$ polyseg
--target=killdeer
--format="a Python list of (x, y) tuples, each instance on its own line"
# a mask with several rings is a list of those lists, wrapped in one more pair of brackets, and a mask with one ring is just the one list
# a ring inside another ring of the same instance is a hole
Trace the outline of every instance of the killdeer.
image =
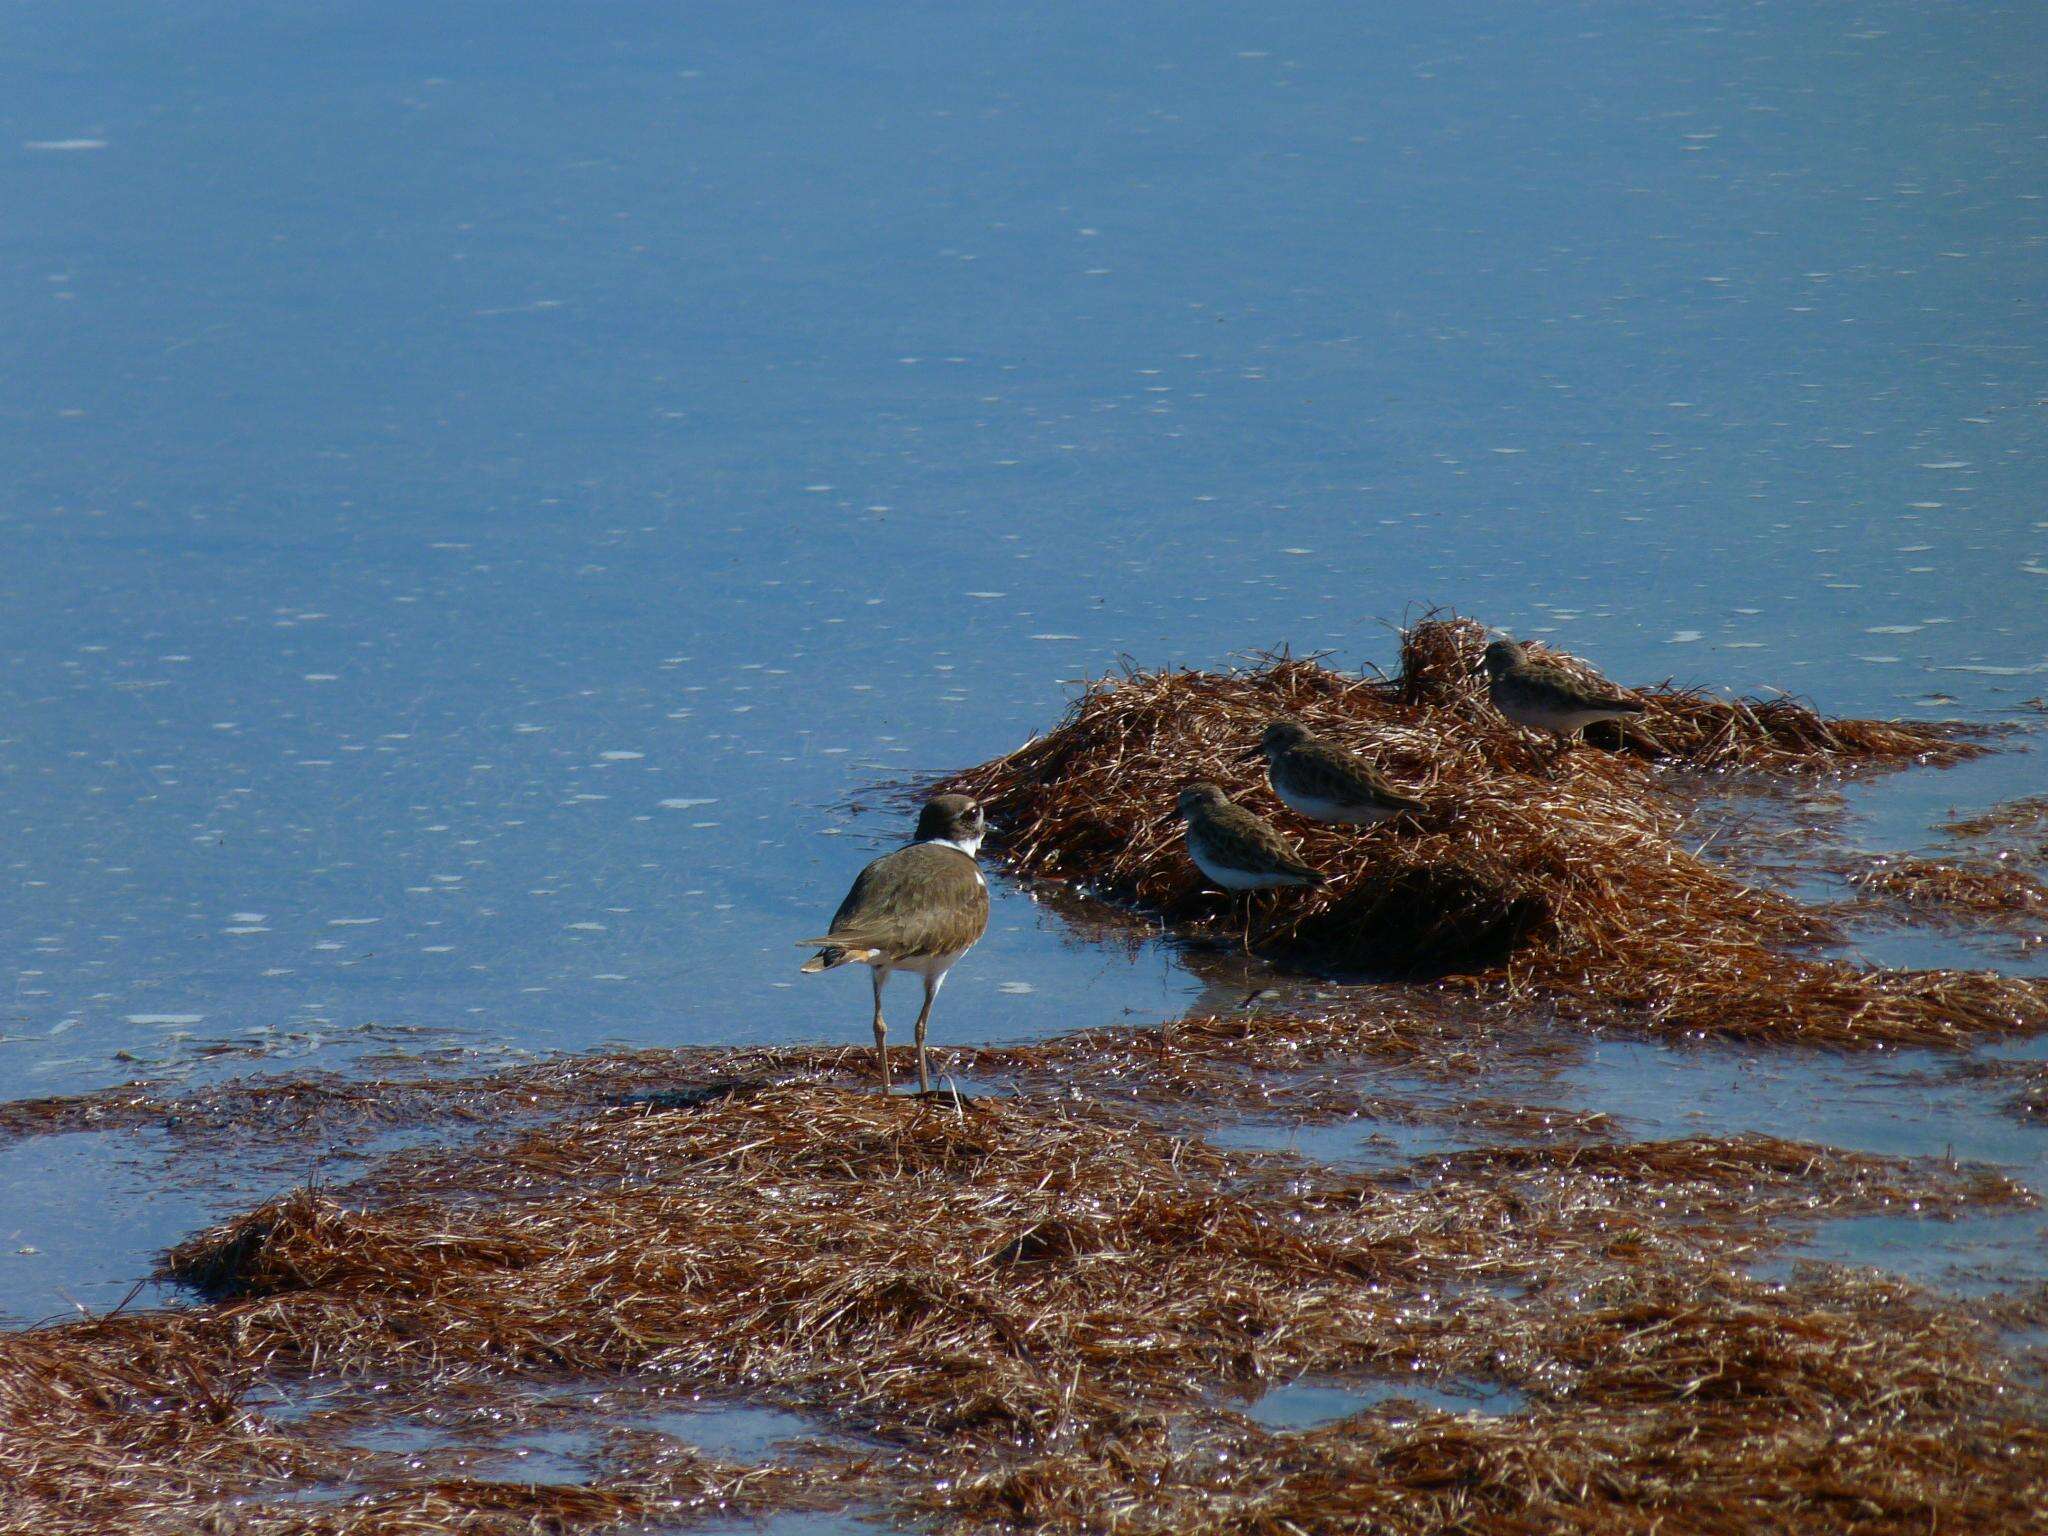
[(1554, 735), (1561, 756), (1582, 728), (1601, 720), (1618, 720), (1641, 714), (1647, 708), (1642, 700), (1599, 677), (1584, 678), (1547, 659), (1532, 658), (1516, 641), (1504, 638), (1489, 643), (1479, 666), (1489, 677), (1488, 696), (1494, 707), (1512, 723)]
[(949, 970), (987, 929), (989, 894), (975, 857), (987, 829), (983, 809), (967, 795), (940, 795), (923, 805), (912, 843), (867, 864), (840, 905), (825, 937), (800, 941), (803, 947), (817, 947), (817, 953), (799, 968), (813, 974), (854, 962), (871, 967), (874, 1002), (873, 1032), (884, 1094), (891, 1086), (882, 1003), (884, 987), (893, 970), (910, 971), (923, 977), (923, 1005), (914, 1026), (920, 1092), (930, 1092), (925, 1033), (935, 999)]
[(1211, 882), (1233, 894), (1247, 894), (1244, 945), (1249, 952), (1251, 892), (1280, 887), (1321, 886), (1325, 877), (1302, 861), (1292, 844), (1264, 820), (1230, 800), (1216, 784), (1201, 781), (1180, 791), (1176, 807), (1186, 824), (1185, 838), (1191, 859)]
[(1309, 819), (1335, 823), (1373, 825), (1398, 814), (1422, 810), (1425, 803), (1400, 792), (1370, 764), (1323, 739), (1294, 719), (1278, 718), (1266, 725), (1258, 744), (1246, 757), (1263, 755), (1272, 791), (1292, 810)]

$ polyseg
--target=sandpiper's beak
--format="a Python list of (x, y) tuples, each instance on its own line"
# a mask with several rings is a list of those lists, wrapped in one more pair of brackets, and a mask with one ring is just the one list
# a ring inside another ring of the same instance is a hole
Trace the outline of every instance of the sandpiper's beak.
[(1264, 746), (1262, 741), (1254, 744), (1236, 756), (1235, 761), (1242, 762), (1249, 762), (1264, 755)]

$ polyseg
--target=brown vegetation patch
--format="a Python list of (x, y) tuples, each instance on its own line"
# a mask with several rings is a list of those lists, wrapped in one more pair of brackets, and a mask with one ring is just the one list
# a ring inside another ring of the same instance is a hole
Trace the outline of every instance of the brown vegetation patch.
[[(1797, 952), (1840, 937), (1828, 915), (1750, 883), (1692, 851), (1685, 836), (1695, 783), (1653, 773), (1644, 757), (1784, 771), (1952, 761), (1983, 749), (1956, 726), (1822, 719), (1788, 700), (1731, 702), (1651, 688), (1642, 728), (1664, 745), (1621, 753), (1583, 746), (1556, 764), (1487, 706), (1470, 674), (1480, 635), (1470, 622), (1428, 620), (1404, 637), (1404, 674), (1394, 681), (1346, 677), (1311, 661), (1277, 657), (1243, 673), (1127, 672), (1092, 685), (1056, 729), (1008, 756), (949, 777), (942, 787), (974, 794), (990, 808), (1006, 863), (1026, 877), (1068, 883), (1192, 930), (1227, 931), (1232, 908), (1206, 885), (1186, 855), (1174, 797), (1189, 780), (1210, 778), (1281, 825), (1329, 880), (1321, 890), (1280, 892), (1253, 942), (1264, 953), (1324, 969), (1484, 976), (1516, 995), (1588, 1019), (1628, 1021), (1696, 1034), (1838, 1043), (1954, 1044), (1978, 1035), (2048, 1027), (2048, 989), (2031, 980), (1957, 972), (1879, 973)], [(1411, 824), (1361, 830), (1302, 821), (1280, 806), (1243, 755), (1268, 719), (1286, 713), (1369, 759), (1429, 805)]]
[(2048, 918), (2048, 885), (2009, 862), (1978, 861), (1969, 863), (1926, 858), (1896, 858), (1881, 860), (1850, 878), (1850, 884), (1858, 890), (1887, 897), (1909, 908), (1938, 915), (1975, 920), (2038, 935), (2041, 921)]
[[(1750, 1259), (1823, 1215), (2012, 1204), (2027, 1195), (1974, 1169), (1868, 1157), (1760, 1137), (1497, 1149), (1424, 1159), (1383, 1176), (1336, 1173), (1275, 1155), (1232, 1156), (1170, 1126), (1062, 1093), (956, 1103), (788, 1084), (582, 1113), (463, 1149), (406, 1154), (353, 1191), (292, 1193), (180, 1246), (170, 1268), (214, 1299), (196, 1309), (49, 1328), (0, 1340), (0, 1529), (12, 1532), (566, 1530), (865, 1498), (960, 1531), (1328, 1531), (1358, 1520), (1391, 1531), (1913, 1530), (1967, 1516), (1988, 1528), (2021, 1528), (2048, 1488), (2048, 1440), (1986, 1337), (1904, 1286), (1837, 1276), (1767, 1284), (1743, 1276)], [(886, 1449), (748, 1470), (669, 1448), (582, 1484), (534, 1488), (429, 1467), (408, 1475), (248, 1406), (251, 1384), (318, 1372), (418, 1405), (494, 1381), (613, 1380), (766, 1396)], [(1302, 1376), (1489, 1381), (1522, 1393), (1530, 1406), (1492, 1419), (1383, 1405), (1325, 1429), (1291, 1433), (1257, 1425), (1217, 1401)], [(309, 1507), (280, 1493), (322, 1479), (365, 1490)], [(1238, 1050), (1218, 1020), (1186, 1031)]]
[[(1984, 812), (1943, 823), (1942, 830), (1955, 839), (1970, 841), (1996, 839), (2015, 847), (2024, 846), (2023, 839), (2037, 833), (2048, 834), (2048, 795), (2037, 795), (2004, 802)], [(2048, 841), (2035, 846), (2036, 853), (2048, 854)]]

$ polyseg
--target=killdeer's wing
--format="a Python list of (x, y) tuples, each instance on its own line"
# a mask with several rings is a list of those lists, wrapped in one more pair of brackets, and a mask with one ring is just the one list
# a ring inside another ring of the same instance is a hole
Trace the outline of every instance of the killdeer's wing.
[(988, 889), (973, 858), (953, 847), (923, 842), (906, 847), (877, 859), (864, 868), (834, 916), (828, 935), (831, 942), (848, 947), (876, 949), (890, 959), (904, 959), (961, 952), (973, 945), (986, 930), (989, 911)]
[(1305, 744), (1294, 753), (1294, 778), (1313, 798), (1385, 810), (1422, 809), (1422, 802), (1400, 791), (1369, 763), (1324, 741), (1317, 740)]
[(1292, 844), (1266, 821), (1242, 807), (1232, 803), (1215, 808), (1208, 817), (1207, 838), (1219, 861), (1250, 874), (1272, 874), (1298, 876), (1313, 884), (1321, 884), (1324, 876), (1302, 860)]

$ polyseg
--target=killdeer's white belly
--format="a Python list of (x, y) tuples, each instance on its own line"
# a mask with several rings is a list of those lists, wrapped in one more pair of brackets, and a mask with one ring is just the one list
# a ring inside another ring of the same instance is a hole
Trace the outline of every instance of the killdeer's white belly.
[(1330, 800), (1303, 794), (1275, 778), (1271, 785), (1275, 793), (1290, 809), (1307, 818), (1330, 823), (1353, 824), (1376, 824), (1394, 814), (1391, 808)]

